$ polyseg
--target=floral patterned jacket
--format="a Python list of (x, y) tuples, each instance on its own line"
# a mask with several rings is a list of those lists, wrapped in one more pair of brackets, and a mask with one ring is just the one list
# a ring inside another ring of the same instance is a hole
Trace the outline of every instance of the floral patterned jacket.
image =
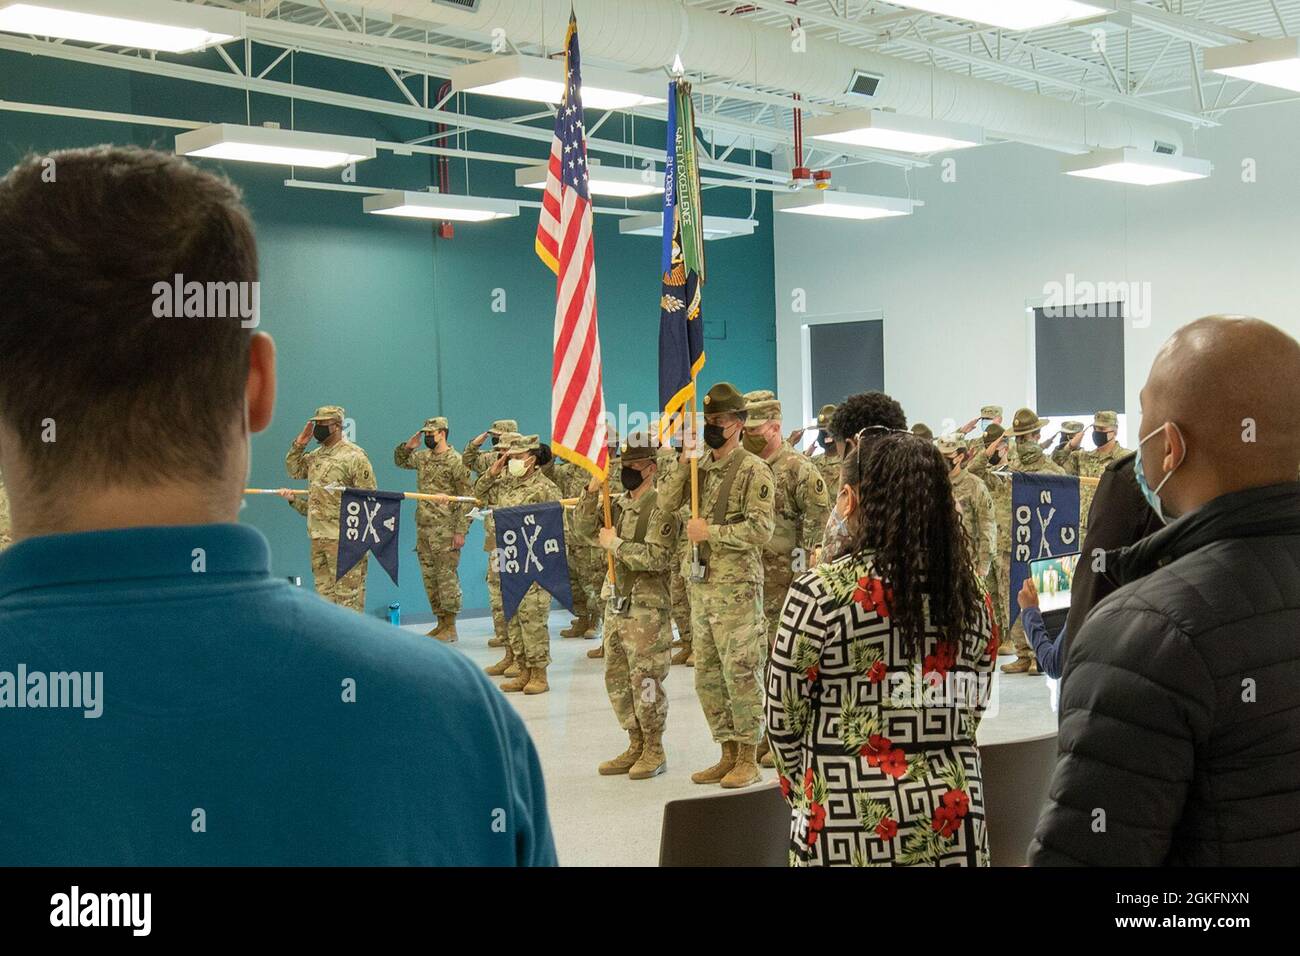
[(891, 591), (875, 573), (869, 556), (850, 555), (800, 574), (790, 587), (766, 673), (766, 717), (781, 787), (792, 809), (790, 865), (988, 865), (980, 758), (974, 742), (980, 715), (987, 704), (998, 644), (988, 593), (978, 627), (952, 641), (927, 625), (923, 659), (917, 660), (890, 624)]

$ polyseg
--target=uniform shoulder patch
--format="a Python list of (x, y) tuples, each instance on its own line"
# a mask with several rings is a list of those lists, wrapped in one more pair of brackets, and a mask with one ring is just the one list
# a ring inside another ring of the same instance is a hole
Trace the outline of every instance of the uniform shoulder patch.
[(760, 500), (765, 500), (770, 496), (772, 489), (770, 482), (766, 481), (760, 482), (758, 493)]
[(815, 482), (815, 491), (818, 495), (824, 493), (826, 487), (823, 478), (818, 477)]

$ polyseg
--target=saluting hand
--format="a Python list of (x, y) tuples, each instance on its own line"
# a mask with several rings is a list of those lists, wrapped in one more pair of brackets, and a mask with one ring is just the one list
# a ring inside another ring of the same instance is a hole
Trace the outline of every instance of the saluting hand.
[(309, 419), (303, 429), (294, 441), (294, 444), (300, 447), (305, 446), (313, 436), (315, 422)]
[(473, 447), (477, 448), (482, 445), (488, 436), (488, 432), (483, 432), (474, 438), (471, 443)]
[(413, 450), (418, 447), (422, 439), (423, 431), (417, 431), (406, 443), (406, 448)]

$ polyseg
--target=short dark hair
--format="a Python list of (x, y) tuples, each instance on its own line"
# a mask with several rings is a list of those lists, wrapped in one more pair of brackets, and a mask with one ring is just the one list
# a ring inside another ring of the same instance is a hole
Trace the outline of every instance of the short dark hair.
[[(253, 225), (236, 186), (171, 154), (109, 145), (25, 157), (0, 180), (0, 272), (0, 416), (14, 433), (33, 481), (40, 486), (68, 476), (110, 483), (143, 483), (162, 479), (203, 480), (227, 452), (246, 387), (252, 329), (238, 317), (157, 317), (158, 282), (251, 283), (259, 278)], [(53, 443), (43, 433), (51, 420), (56, 430)]]
[(833, 438), (844, 441), (852, 440), (861, 430), (870, 428), (907, 431), (907, 419), (899, 402), (881, 391), (866, 391), (849, 397), (838, 406), (831, 420), (829, 430)]

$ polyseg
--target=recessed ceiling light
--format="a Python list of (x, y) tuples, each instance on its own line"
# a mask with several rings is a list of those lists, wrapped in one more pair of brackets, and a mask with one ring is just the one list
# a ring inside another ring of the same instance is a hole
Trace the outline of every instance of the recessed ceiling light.
[(978, 146), (984, 143), (983, 130), (975, 126), (875, 110), (859, 110), (809, 118), (805, 121), (804, 132), (810, 138), (852, 145), (919, 154), (925, 154)]
[(1019, 31), (1077, 20), (1108, 12), (1105, 2), (1080, 2), (1076, 0), (896, 0), (900, 5), (936, 14)]
[(244, 33), (244, 16), (239, 12), (164, 0), (0, 0), (0, 31), (108, 45), (179, 53), (193, 51), (241, 37)]
[(515, 217), (519, 215), (519, 205), (516, 201), (474, 196), (394, 190), (363, 198), (363, 208), (366, 213), (429, 220), (447, 220), (476, 222)]
[[(454, 92), (470, 92), (507, 98), (557, 104), (562, 101), (565, 87), (563, 60), (517, 55), (495, 57), (450, 70), (450, 81)], [(581, 98), (586, 109), (616, 110), (666, 102), (666, 83), (648, 77), (597, 68), (583, 64)]]
[(911, 199), (860, 194), (828, 190), (806, 189), (793, 193), (779, 194), (774, 197), (773, 206), (775, 210), (798, 214), (858, 220), (867, 220), (910, 215), (917, 203)]
[[(638, 169), (619, 167), (606, 167), (599, 163), (591, 163), (588, 168), (588, 189), (591, 194), (624, 198), (633, 198), (664, 193), (663, 173), (648, 169)], [(541, 189), (545, 187), (547, 175), (547, 164), (517, 168), (515, 175), (516, 186)]]
[(215, 124), (177, 135), (175, 142), (176, 153), (183, 155), (219, 159), (321, 168), (333, 168), (376, 157), (376, 144), (373, 139), (284, 129), (276, 127)]
[[(757, 225), (757, 220), (705, 215), (702, 219), (703, 239), (713, 240), (752, 235)], [(624, 217), (619, 221), (619, 233), (624, 235), (652, 236), (661, 239), (663, 228), (663, 212)]]
[(1300, 92), (1300, 37), (1284, 37), (1216, 47), (1206, 47), (1203, 52), (1205, 70), (1261, 84)]
[(1135, 185), (1158, 185), (1206, 178), (1213, 172), (1210, 161), (1182, 155), (1166, 155), (1133, 148), (1123, 148), (1097, 151), (1064, 159), (1062, 170), (1072, 176), (1112, 181)]

